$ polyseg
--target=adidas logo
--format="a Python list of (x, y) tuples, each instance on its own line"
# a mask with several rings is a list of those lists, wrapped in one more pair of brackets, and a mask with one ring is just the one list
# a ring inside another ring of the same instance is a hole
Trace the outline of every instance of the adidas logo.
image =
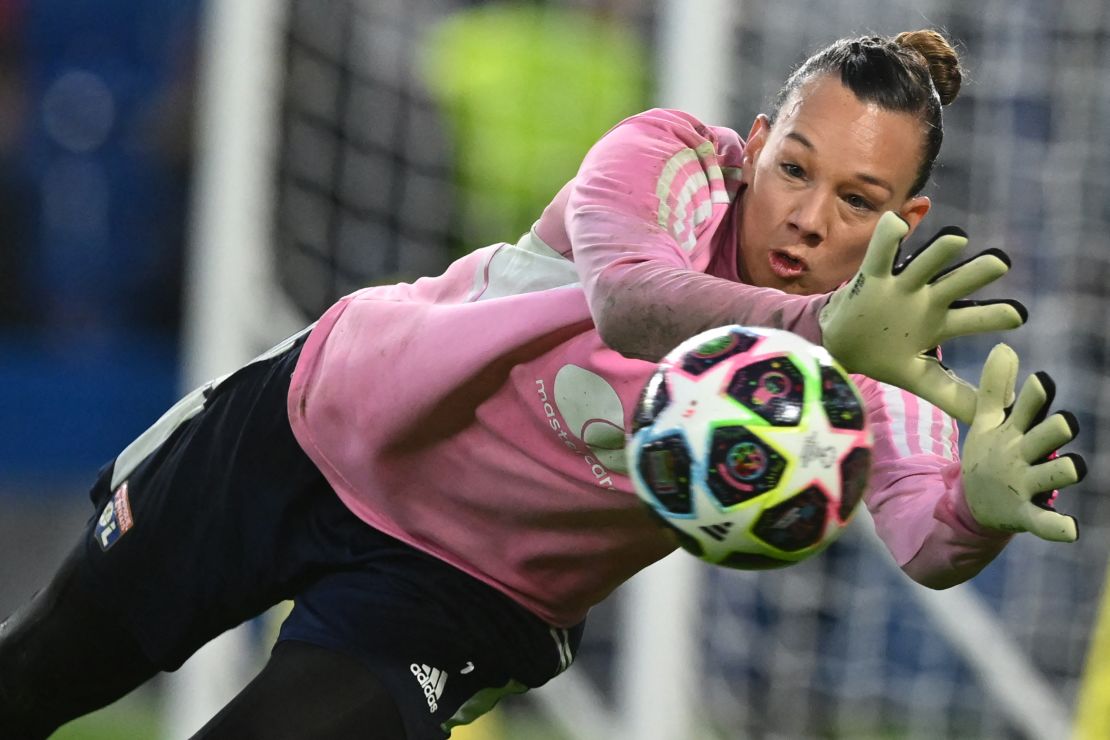
[(448, 675), (446, 671), (430, 667), (426, 665), (419, 665), (414, 663), (410, 665), (410, 671), (418, 680), (424, 692), (431, 714), (438, 710), (438, 701), (442, 695)]
[(723, 541), (727, 535), (733, 524), (732, 522), (723, 522), (719, 524), (700, 527), (701, 531), (718, 541)]

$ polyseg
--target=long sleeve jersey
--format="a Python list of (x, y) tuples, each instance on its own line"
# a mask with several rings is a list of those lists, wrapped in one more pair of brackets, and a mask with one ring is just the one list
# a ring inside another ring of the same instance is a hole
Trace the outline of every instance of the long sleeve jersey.
[[(740, 166), (744, 143), (736, 131), (705, 125), (680, 111), (652, 110), (619, 123), (590, 150), (578, 171), (519, 242), (490, 245), (457, 260), (440, 276), (360, 290), (340, 300), (320, 318), (304, 346), (288, 395), (289, 418), (297, 439), (351, 511), (373, 526), (488, 583), (554, 626), (569, 627), (629, 576), (672, 551), (673, 545), (632, 491), (621, 448), (637, 398), (658, 359), (681, 339), (709, 327), (733, 323), (784, 328), (819, 343), (818, 313), (828, 296), (794, 296), (742, 283), (737, 270)], [(974, 523), (963, 496), (954, 422), (941, 411), (909, 393), (856, 375), (875, 440), (867, 503), (879, 533), (899, 565), (918, 581), (938, 588), (967, 579), (997, 555), (1007, 539)]]

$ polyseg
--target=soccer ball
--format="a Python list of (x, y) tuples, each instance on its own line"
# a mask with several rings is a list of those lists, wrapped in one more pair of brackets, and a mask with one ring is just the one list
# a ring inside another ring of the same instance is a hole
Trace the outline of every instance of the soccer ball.
[(786, 566), (818, 553), (838, 537), (848, 523), (868, 484), (872, 442), (861, 397), (854, 384), (825, 350), (787, 331), (733, 325), (709, 330), (687, 340), (667, 355), (644, 387), (634, 413), (632, 431), (626, 449), (629, 472), (636, 493), (667, 527), (673, 528), (682, 547), (708, 562), (741, 569), (766, 569)]

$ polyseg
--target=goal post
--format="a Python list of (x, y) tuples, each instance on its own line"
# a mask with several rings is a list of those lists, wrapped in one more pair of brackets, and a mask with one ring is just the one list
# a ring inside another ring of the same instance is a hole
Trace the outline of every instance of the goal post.
[[(623, 587), (619, 628), (624, 637), (617, 652), (618, 712), (623, 737), (651, 740), (702, 740), (706, 731), (699, 721), (699, 697), (693, 691), (675, 691), (675, 687), (695, 687), (701, 682), (702, 668), (700, 640), (702, 612), (700, 606), (704, 566), (684, 552), (676, 552), (634, 577)], [(654, 61), (657, 82), (655, 105), (686, 110), (706, 121), (727, 120), (727, 76), (720, 74), (714, 61), (732, 58), (732, 17), (743, 5), (737, 0), (663, 0), (658, 3), (657, 48)]]
[[(284, 71), (282, 48), (286, 19), (284, 3), (267, 0), (211, 0), (205, 4), (201, 23), (193, 188), (186, 267), (182, 348), (182, 393), (235, 369), (295, 330), (300, 321), (277, 286), (272, 226), (276, 199), (272, 166), (279, 143), (279, 90)], [(168, 738), (190, 737), (244, 687), (260, 664), (259, 648), (247, 627), (229, 631), (204, 647), (169, 678), (162, 733)]]

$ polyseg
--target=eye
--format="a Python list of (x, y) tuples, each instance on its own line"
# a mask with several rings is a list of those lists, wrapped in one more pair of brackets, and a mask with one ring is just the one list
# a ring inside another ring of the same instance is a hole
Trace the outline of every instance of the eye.
[(875, 209), (872, 203), (862, 196), (858, 194), (851, 194), (844, 197), (845, 202), (854, 209), (864, 211), (870, 211)]
[(780, 166), (780, 168), (784, 174), (791, 178), (800, 179), (804, 178), (806, 172), (798, 165), (791, 162), (783, 162)]

